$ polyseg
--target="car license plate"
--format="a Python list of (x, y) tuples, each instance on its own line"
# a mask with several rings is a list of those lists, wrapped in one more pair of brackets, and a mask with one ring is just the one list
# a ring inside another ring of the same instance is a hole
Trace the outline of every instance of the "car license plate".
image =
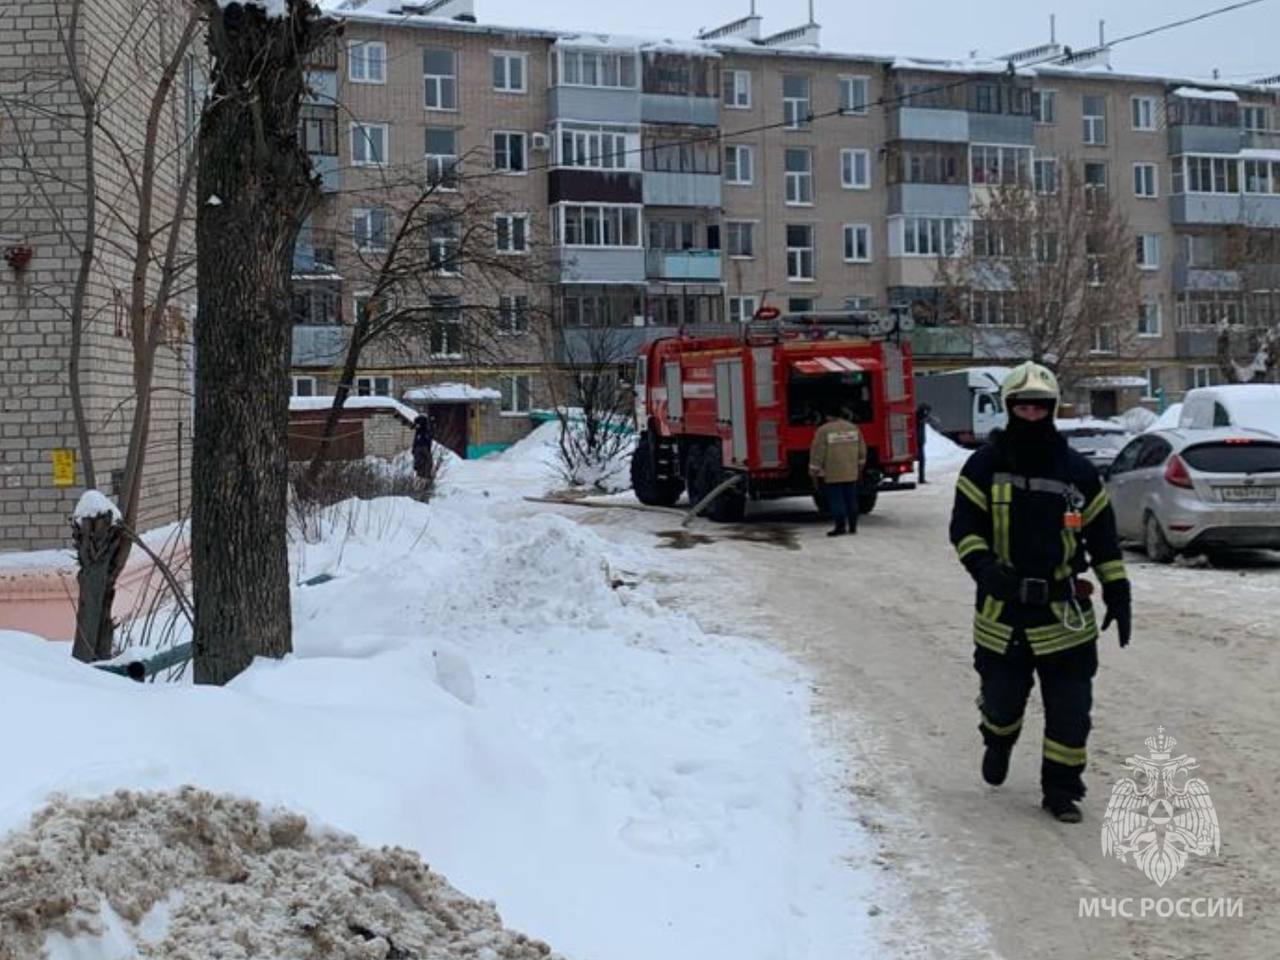
[(1264, 486), (1260, 487), (1221, 487), (1221, 496), (1224, 501), (1241, 502), (1275, 501), (1277, 497), (1277, 488), (1273, 486)]

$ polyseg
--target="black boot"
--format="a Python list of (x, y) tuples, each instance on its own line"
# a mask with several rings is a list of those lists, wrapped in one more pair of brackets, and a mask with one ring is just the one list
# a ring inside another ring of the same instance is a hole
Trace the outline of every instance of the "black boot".
[(1053, 798), (1045, 797), (1042, 802), (1042, 807), (1061, 823), (1080, 823), (1083, 818), (1082, 813), (1076, 803), (1069, 799), (1063, 798)]
[(996, 745), (987, 745), (982, 762), (982, 777), (986, 783), (995, 786), (1003, 784), (1007, 777), (1011, 753), (1011, 747)]
[(845, 534), (846, 532), (846, 527), (844, 523), (837, 523), (833, 529), (827, 533), (827, 537), (833, 537)]

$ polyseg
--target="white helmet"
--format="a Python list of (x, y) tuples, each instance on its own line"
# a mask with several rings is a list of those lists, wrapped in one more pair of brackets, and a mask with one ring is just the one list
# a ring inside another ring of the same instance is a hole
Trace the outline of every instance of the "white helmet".
[(1034, 362), (1028, 361), (1016, 367), (1006, 376), (1001, 388), (1002, 399), (1007, 410), (1016, 400), (1051, 400), (1056, 405), (1060, 400), (1060, 389), (1056, 376), (1047, 368)]

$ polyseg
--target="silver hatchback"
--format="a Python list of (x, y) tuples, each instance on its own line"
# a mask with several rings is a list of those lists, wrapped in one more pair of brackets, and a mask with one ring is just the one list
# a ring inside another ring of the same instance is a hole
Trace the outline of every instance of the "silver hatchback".
[(1121, 539), (1142, 543), (1150, 559), (1169, 563), (1177, 553), (1208, 554), (1223, 550), (1259, 548), (1280, 549), (1280, 440), (1265, 431), (1237, 428), (1155, 430), (1139, 435), (1123, 448), (1105, 473), (1107, 489), (1112, 502)]

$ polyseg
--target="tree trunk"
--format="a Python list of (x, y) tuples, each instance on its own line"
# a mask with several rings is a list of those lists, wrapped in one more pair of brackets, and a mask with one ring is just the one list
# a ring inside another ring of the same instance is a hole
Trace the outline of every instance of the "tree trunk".
[(113, 514), (106, 513), (95, 516), (79, 518), (72, 523), (73, 536), (79, 567), (77, 576), (78, 594), (75, 636), (72, 651), (74, 658), (87, 663), (109, 659), (112, 655), (114, 625), (112, 611), (124, 540), (121, 527)]
[(194, 676), (196, 683), (225, 684), (259, 656), (281, 657), (291, 652), (291, 617), (286, 528), (289, 373), (291, 354), (290, 294), (295, 237), (317, 198), (307, 158), (297, 140), (298, 114), (305, 86), (303, 59), (322, 34), (314, 7), (290, 0), (286, 16), (269, 20), (257, 5), (218, 7), (216, 0), (202, 0), (210, 18), (208, 38), (214, 61), (214, 94), (201, 122), (197, 200), (198, 314), (195, 329), (196, 366), (192, 506), (192, 569), (194, 584)]

